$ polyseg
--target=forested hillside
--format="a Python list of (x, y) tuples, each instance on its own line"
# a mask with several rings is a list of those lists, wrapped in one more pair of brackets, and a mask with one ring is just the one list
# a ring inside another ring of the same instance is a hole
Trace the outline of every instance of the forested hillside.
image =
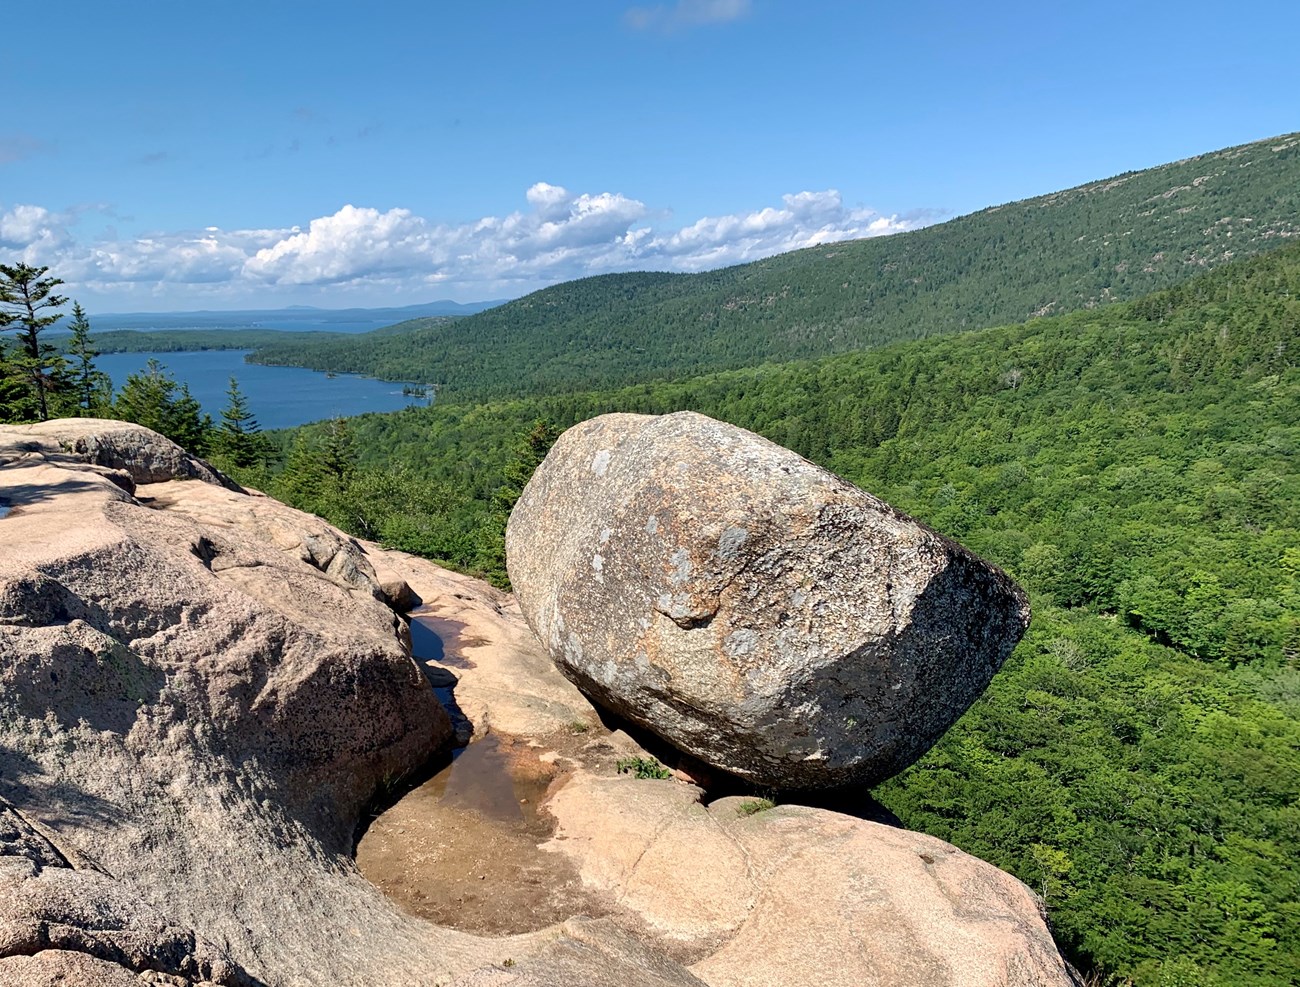
[(977, 213), (911, 233), (815, 247), (736, 267), (694, 275), (614, 274), (562, 284), (466, 319), (446, 323), (408, 322), (386, 335), (362, 334), (343, 339), (294, 341), (262, 346), (253, 360), (435, 383), (445, 398), (514, 396), (676, 377), (774, 360), (815, 357), (1081, 309), (1137, 297), (1180, 282), (1207, 268), (1277, 246), (1300, 229), (1300, 135), (1291, 135), (1209, 154)]
[(138, 352), (176, 352), (202, 350), (252, 349), (256, 347), (295, 342), (310, 343), (313, 338), (345, 338), (343, 333), (305, 331), (299, 332), (254, 328), (232, 328), (228, 329), (160, 330), (151, 331), (126, 329), (95, 333), (95, 348), (101, 353)]
[[(133, 352), (173, 352), (207, 350), (253, 349), (263, 347), (306, 345), (329, 342), (341, 342), (357, 337), (355, 333), (314, 330), (289, 330), (258, 328), (197, 328), (193, 329), (119, 329), (95, 334), (96, 349), (102, 353)], [(371, 331), (367, 335), (376, 340), (403, 333), (405, 322)], [(458, 316), (432, 316), (418, 320), (425, 327), (453, 322)], [(327, 371), (335, 368), (321, 367)], [(64, 339), (65, 347), (70, 340)]]
[[(1235, 264), (1130, 303), (808, 362), (773, 364), (679, 381), (483, 404), (451, 403), (301, 431), (293, 439), (285, 471), (257, 482), (357, 532), (501, 578), (501, 528), (511, 498), (554, 432), (538, 418), (560, 427), (607, 410), (664, 412), (688, 407), (756, 430), (841, 473), (1010, 570), (1031, 592), (1035, 624), (987, 693), (924, 760), (875, 792), (909, 827), (938, 835), (1013, 872), (1042, 892), (1062, 947), (1103, 983), (1276, 986), (1300, 981), (1300, 874), (1293, 861), (1300, 830), (1300, 468), (1300, 244)], [(1226, 168), (1252, 157), (1208, 158)]]

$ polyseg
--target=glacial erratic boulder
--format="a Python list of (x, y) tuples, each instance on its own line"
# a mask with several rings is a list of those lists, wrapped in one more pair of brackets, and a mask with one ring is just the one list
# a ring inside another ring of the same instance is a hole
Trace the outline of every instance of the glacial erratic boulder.
[(902, 770), (921, 756), (981, 693), (1029, 624), (1027, 597), (1004, 573), (871, 495), (759, 436), (693, 412), (658, 417), (612, 413), (577, 425), (562, 436), (535, 474), (512, 513), (507, 532), (507, 567), (523, 613), (562, 671), (595, 700), (713, 766), (769, 787), (802, 789), (877, 782)]

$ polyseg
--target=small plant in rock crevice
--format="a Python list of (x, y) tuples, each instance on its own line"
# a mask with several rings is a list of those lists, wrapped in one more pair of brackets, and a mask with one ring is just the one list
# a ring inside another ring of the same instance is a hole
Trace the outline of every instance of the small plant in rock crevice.
[(739, 815), (746, 816), (752, 816), (776, 807), (772, 800), (765, 798), (746, 800), (736, 807)]
[(666, 779), (671, 777), (671, 772), (657, 758), (628, 757), (619, 760), (616, 764), (617, 771), (621, 774), (631, 774), (637, 779)]

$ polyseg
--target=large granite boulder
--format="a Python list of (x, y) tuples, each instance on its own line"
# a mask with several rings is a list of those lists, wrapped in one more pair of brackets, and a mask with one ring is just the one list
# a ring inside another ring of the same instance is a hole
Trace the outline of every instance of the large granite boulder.
[(662, 416), (604, 415), (566, 431), (540, 466), (513, 511), (507, 531), (507, 566), (522, 611), (563, 672), (602, 704), (711, 765), (769, 787), (812, 788), (881, 781), (916, 761), (982, 692), (1028, 625), (1028, 599), (1001, 571), (869, 494), (759, 436), (692, 412)]

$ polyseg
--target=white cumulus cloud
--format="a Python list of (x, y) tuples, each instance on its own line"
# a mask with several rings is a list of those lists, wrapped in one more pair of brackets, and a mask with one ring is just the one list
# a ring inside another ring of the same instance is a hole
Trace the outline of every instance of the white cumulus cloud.
[(882, 216), (871, 210), (845, 207), (837, 190), (783, 195), (783, 208), (768, 207), (753, 212), (703, 218), (690, 225), (665, 236), (653, 238), (640, 249), (644, 252), (674, 259), (674, 269), (694, 271), (748, 261), (782, 252), (834, 241), (867, 237), (904, 231), (921, 224), (894, 216)]
[(46, 265), (74, 291), (90, 292), (98, 309), (135, 299), (179, 309), (197, 304), (260, 305), (307, 301), (317, 304), (385, 304), (450, 297), (468, 300), (517, 295), (552, 283), (599, 273), (634, 270), (698, 271), (747, 261), (806, 246), (902, 231), (923, 225), (922, 219), (885, 215), (845, 204), (836, 190), (806, 191), (782, 196), (779, 204), (731, 214), (707, 216), (678, 227), (649, 221), (667, 213), (619, 192), (575, 193), (559, 185), (538, 182), (525, 191), (526, 209), (458, 224), (438, 223), (403, 208), (379, 209), (348, 204), (301, 227), (225, 230), (215, 225), (192, 231), (156, 232), (128, 237), (104, 236), (84, 241), (74, 235), (78, 215), (26, 204), (0, 209), (0, 260)]
[(425, 221), (404, 209), (392, 209), (382, 213), (375, 209), (346, 205), (333, 215), (311, 220), (307, 230), (295, 233), (259, 250), (243, 264), (243, 273), (252, 278), (273, 282), (299, 284), (331, 283), (408, 270), (426, 260), (428, 230)]
[(53, 213), (42, 207), (34, 205), (18, 205), (7, 211), (0, 213), (0, 251), (9, 254), (18, 254), (17, 260), (24, 263), (35, 264), (40, 256), (59, 255), (72, 241), (67, 229), (69, 217)]

